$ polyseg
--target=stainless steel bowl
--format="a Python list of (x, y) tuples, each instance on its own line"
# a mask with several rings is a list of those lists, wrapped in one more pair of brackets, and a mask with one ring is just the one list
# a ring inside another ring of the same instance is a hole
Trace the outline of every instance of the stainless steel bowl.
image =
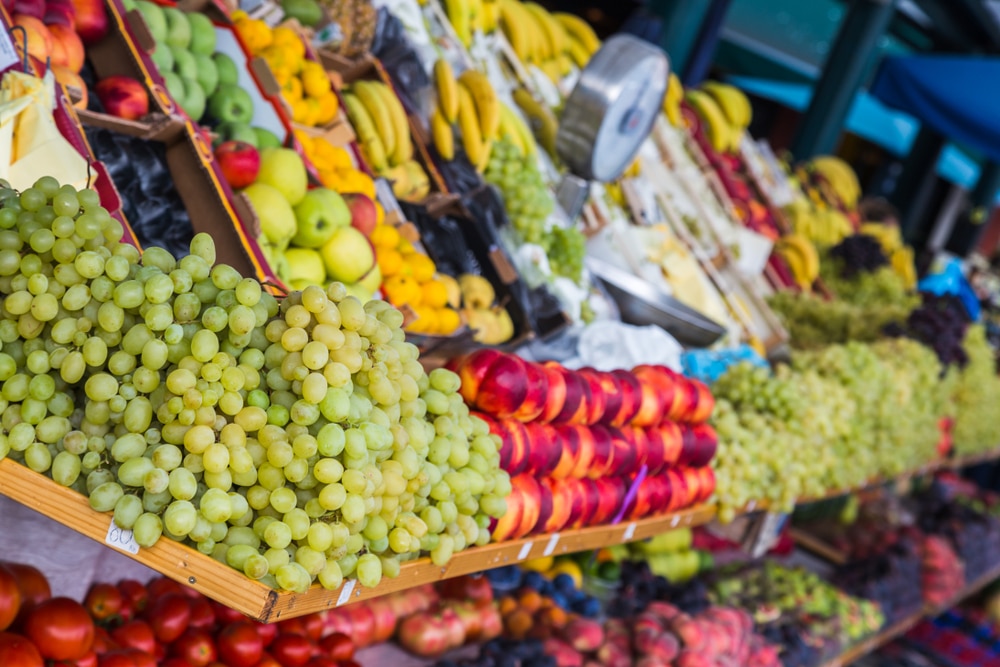
[(681, 344), (690, 347), (707, 347), (717, 341), (725, 332), (724, 327), (658, 289), (639, 277), (600, 260), (589, 258), (585, 261), (587, 268), (601, 283), (618, 306), (623, 322), (639, 326), (654, 325), (659, 326), (676, 338)]

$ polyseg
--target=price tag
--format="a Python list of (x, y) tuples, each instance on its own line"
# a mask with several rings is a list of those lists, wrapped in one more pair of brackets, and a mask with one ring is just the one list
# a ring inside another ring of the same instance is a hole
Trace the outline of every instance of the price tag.
[(349, 602), (355, 588), (357, 581), (356, 579), (347, 579), (344, 583), (337, 601), (337, 606), (340, 606)]
[(133, 554), (137, 554), (140, 548), (133, 535), (133, 531), (120, 528), (111, 520), (105, 539), (105, 543), (117, 549)]
[(636, 529), (636, 523), (631, 521), (627, 526), (624, 532), (623, 537), (623, 541), (631, 541), (634, 537)]
[(671, 519), (671, 523), (670, 524), (672, 528), (676, 527), (680, 522), (680, 518), (678, 515), (674, 515)]
[(530, 552), (532, 547), (532, 542), (526, 542), (521, 548), (518, 554), (518, 560), (522, 560), (526, 559)]
[(559, 533), (554, 533), (549, 539), (544, 551), (543, 556), (547, 557), (553, 554), (558, 544), (560, 536)]

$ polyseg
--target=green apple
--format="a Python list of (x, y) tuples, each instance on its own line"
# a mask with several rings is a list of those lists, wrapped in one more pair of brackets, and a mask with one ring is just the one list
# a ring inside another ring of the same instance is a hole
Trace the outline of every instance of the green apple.
[(290, 247), (284, 253), (290, 269), (290, 280), (294, 288), (299, 289), (296, 285), (296, 281), (301, 281), (306, 285), (326, 285), (326, 272), (322, 257), (318, 251), (313, 249)]
[(220, 144), (226, 141), (232, 140), (245, 142), (257, 148), (261, 148), (257, 142), (257, 135), (251, 127), (245, 123), (235, 122), (228, 122), (217, 125), (215, 131), (219, 138), (217, 139), (216, 144)]
[(382, 274), (380, 268), (377, 263), (376, 263), (370, 271), (360, 280), (355, 284), (357, 284), (363, 287), (373, 294), (380, 288), (382, 281)]
[(169, 7), (162, 9), (166, 19), (167, 28), (165, 41), (172, 46), (183, 48), (187, 48), (191, 40), (191, 28), (190, 23), (185, 13), (175, 8)]
[(197, 53), (193, 56), (196, 63), (197, 71), (197, 80), (203, 91), (206, 97), (210, 97), (218, 87), (218, 72), (214, 60), (209, 56)]
[(166, 88), (171, 97), (177, 105), (183, 107), (187, 96), (187, 90), (181, 77), (174, 72), (170, 71), (161, 74)]
[(254, 211), (259, 219), (261, 230), (271, 244), (277, 249), (283, 252), (290, 240), (296, 232), (296, 223), (294, 211), (280, 191), (264, 183), (258, 181), (250, 185), (242, 191), (248, 198)]
[(300, 23), (306, 26), (313, 27), (317, 25), (323, 18), (323, 12), (315, 0), (282, 0), (281, 6), (286, 16), (297, 19)]
[(202, 55), (211, 56), (215, 50), (216, 46), (216, 34), (215, 29), (210, 19), (204, 14), (194, 12), (186, 14), (190, 27), (191, 34), (189, 48), (193, 53)]
[(347, 294), (354, 297), (363, 304), (373, 299), (374, 293), (362, 284), (363, 283), (355, 283), (345, 284)]
[(257, 136), (257, 142), (256, 144), (259, 149), (282, 147), (282, 142), (272, 131), (259, 127), (252, 127), (253, 130)]
[(323, 187), (319, 187), (308, 191), (302, 199), (294, 208), (297, 224), (297, 232), (291, 242), (297, 246), (309, 248), (319, 248), (329, 240), (336, 228), (351, 225), (351, 214), (344, 200), (338, 193)]
[(258, 173), (257, 182), (268, 184), (277, 189), (283, 194), (290, 205), (294, 206), (300, 203), (306, 195), (307, 183), (307, 173), (302, 159), (294, 150), (286, 148), (268, 148), (260, 151), (261, 165)]
[(122, 0), (122, 5), (125, 11), (128, 12), (132, 10), (137, 8), (136, 5), (136, 0)]
[(219, 52), (213, 54), (212, 58), (216, 66), (218, 74), (218, 80), (220, 85), (234, 85), (238, 84), (238, 71), (235, 63), (229, 55)]
[(167, 20), (163, 9), (158, 5), (148, 0), (136, 0), (136, 7), (141, 13), (151, 35), (157, 44), (163, 44), (166, 40), (168, 31)]
[(198, 77), (198, 64), (193, 55), (187, 49), (171, 46), (170, 49), (173, 55), (174, 63), (173, 71), (177, 73), (182, 79), (196, 81)]
[(371, 245), (367, 238), (358, 230), (349, 226), (337, 228), (329, 240), (322, 246), (321, 253), (330, 279), (348, 284), (357, 282), (369, 272), (375, 264), (375, 256)]
[(171, 49), (166, 43), (158, 43), (150, 55), (150, 57), (161, 73), (172, 72), (174, 68), (174, 57)]
[(254, 115), (253, 101), (249, 93), (238, 86), (233, 84), (219, 85), (209, 101), (209, 111), (213, 118), (221, 122), (234, 122), (250, 123)]
[(184, 102), (181, 105), (184, 110), (193, 121), (198, 122), (204, 114), (207, 100), (205, 95), (198, 81), (190, 79), (184, 79), (184, 84), (186, 95)]

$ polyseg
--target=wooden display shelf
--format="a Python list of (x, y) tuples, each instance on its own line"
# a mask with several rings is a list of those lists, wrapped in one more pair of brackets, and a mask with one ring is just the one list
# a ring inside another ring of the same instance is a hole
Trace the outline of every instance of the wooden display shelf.
[[(436, 566), (425, 558), (405, 563), (396, 579), (384, 579), (378, 587), (367, 590), (349, 579), (339, 590), (328, 591), (316, 585), (303, 594), (278, 592), (189, 547), (165, 538), (149, 549), (139, 549), (136, 554), (120, 549), (127, 556), (168, 577), (193, 588), (213, 599), (258, 620), (265, 622), (291, 618), (445, 579), (517, 563), (528, 559), (588, 550), (650, 537), (674, 528), (703, 525), (715, 518), (714, 506), (703, 505), (669, 514), (611, 525), (591, 527), (477, 547), (458, 553), (443, 567)], [(93, 511), (84, 496), (8, 458), (0, 461), (0, 493), (94, 540), (117, 548), (107, 540), (112, 514)]]

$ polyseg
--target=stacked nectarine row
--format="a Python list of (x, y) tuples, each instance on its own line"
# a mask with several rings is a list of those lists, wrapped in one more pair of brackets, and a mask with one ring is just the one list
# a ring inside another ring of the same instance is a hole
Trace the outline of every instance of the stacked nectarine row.
[(717, 435), (707, 422), (715, 403), (708, 387), (661, 366), (640, 366), (630, 371), (569, 370), (554, 361), (539, 365), (496, 350), (482, 350), (452, 361), (450, 365), (462, 378), (461, 394), (501, 439), (501, 466), (511, 474), (513, 487), (506, 513), (491, 532), (495, 541), (607, 523), (620, 518), (633, 519), (678, 510), (707, 500), (714, 492), (715, 480), (709, 464), (716, 451)]

